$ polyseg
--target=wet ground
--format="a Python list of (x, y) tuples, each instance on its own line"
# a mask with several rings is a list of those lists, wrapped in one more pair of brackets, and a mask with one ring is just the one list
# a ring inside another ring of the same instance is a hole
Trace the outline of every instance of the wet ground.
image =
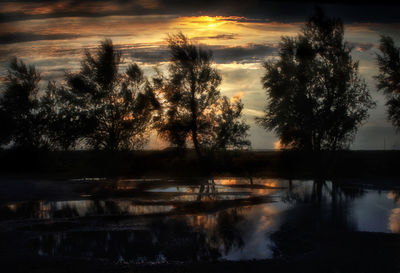
[[(94, 271), (99, 272), (138, 272), (142, 271), (167, 272), (200, 272), (204, 271), (221, 272), (221, 268), (230, 272), (258, 271), (260, 266), (280, 271), (341, 272), (399, 272), (400, 266), (400, 188), (394, 183), (381, 187), (365, 183), (345, 181), (295, 180), (256, 178), (175, 179), (123, 179), (87, 178), (69, 180), (45, 181), (1, 178), (0, 184), (3, 189), (0, 193), (0, 260), (11, 271), (27, 272), (28, 265), (33, 272), (81, 272)], [(94, 267), (87, 268), (87, 263)]]

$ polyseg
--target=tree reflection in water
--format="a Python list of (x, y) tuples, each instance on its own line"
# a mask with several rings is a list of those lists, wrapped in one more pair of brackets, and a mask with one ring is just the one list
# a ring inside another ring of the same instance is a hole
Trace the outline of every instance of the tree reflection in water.
[(328, 182), (324, 180), (314, 180), (312, 185), (302, 184), (304, 185), (297, 184), (297, 187), (290, 186), (282, 200), (289, 203), (294, 204), (293, 208), (285, 212), (282, 216), (282, 224), (278, 231), (271, 236), (275, 245), (274, 252), (274, 256), (290, 257), (312, 251), (318, 248), (319, 240), (315, 236), (332, 232), (345, 231), (354, 231), (357, 227), (350, 212), (353, 200), (360, 197), (364, 194), (364, 190), (354, 187), (343, 187), (341, 183), (337, 181)]
[[(362, 220), (375, 221), (380, 224), (377, 231), (392, 232), (399, 232), (399, 215), (398, 192), (392, 191), (381, 195), (376, 191), (367, 191), (340, 181), (326, 181), (320, 180), (310, 181), (258, 179), (232, 179), (208, 180), (196, 185), (169, 185), (165, 188), (157, 188), (161, 184), (153, 182), (153, 192), (145, 191), (145, 196), (150, 197), (148, 202), (143, 198), (127, 198), (99, 200), (45, 201), (13, 203), (1, 207), (1, 221), (11, 221), (28, 230), (27, 237), (34, 253), (51, 256), (99, 258), (116, 262), (121, 261), (133, 262), (194, 261), (265, 259), (274, 255), (278, 257), (294, 257), (308, 253), (315, 253), (329, 239), (336, 238), (337, 234), (360, 230), (360, 222), (355, 213), (361, 211)], [(381, 203), (388, 210), (387, 215), (374, 214), (371, 220), (366, 212), (371, 211), (372, 201)], [(175, 196), (190, 196), (191, 198), (176, 200)], [(29, 226), (38, 224), (36, 229)], [(146, 182), (148, 190), (151, 184)], [(71, 225), (72, 221), (80, 225)]]
[(211, 199), (211, 200), (215, 200), (217, 197), (217, 191), (216, 189), (214, 180), (212, 179), (213, 180), (208, 180), (207, 183), (202, 183), (200, 186), (199, 193), (198, 191), (197, 201), (201, 201), (204, 197), (207, 197)]

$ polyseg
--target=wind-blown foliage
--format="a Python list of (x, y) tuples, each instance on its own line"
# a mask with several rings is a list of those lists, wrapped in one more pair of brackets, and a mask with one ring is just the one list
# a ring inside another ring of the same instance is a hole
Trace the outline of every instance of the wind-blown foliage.
[(160, 135), (174, 145), (182, 148), (191, 142), (199, 158), (203, 155), (204, 150), (220, 149), (244, 147), (250, 144), (246, 139), (248, 126), (240, 120), (243, 106), (239, 99), (232, 105), (227, 98), (222, 96), (218, 88), (221, 82), (221, 77), (218, 72), (213, 66), (212, 52), (193, 45), (187, 37), (181, 33), (169, 37), (168, 41), (171, 55), (171, 63), (169, 67), (169, 77), (165, 79), (158, 79), (160, 94), (164, 109), (164, 113), (157, 127)]
[(376, 78), (378, 81), (378, 89), (383, 91), (387, 98), (386, 107), (387, 105), (388, 118), (399, 132), (400, 128), (400, 48), (394, 46), (394, 42), (392, 38), (388, 36), (382, 36), (380, 42), (380, 50), (382, 53), (382, 55), (377, 55), (377, 59), (380, 73)]
[[(116, 150), (141, 148), (147, 140), (146, 133), (152, 117), (152, 110), (158, 105), (151, 88), (144, 76), (142, 71), (137, 64), (130, 64), (125, 72), (121, 73), (119, 69), (122, 62), (121, 53), (116, 50), (110, 40), (104, 40), (94, 54), (87, 51), (81, 65), (81, 70), (77, 73), (71, 73), (66, 76), (67, 86), (58, 90), (62, 107), (58, 111), (58, 125), (54, 128), (61, 128), (68, 131), (72, 128), (87, 146), (96, 149)], [(66, 141), (62, 146), (67, 147), (72, 142)]]
[(249, 140), (247, 140), (248, 135), (247, 132), (249, 130), (250, 126), (246, 124), (242, 119), (241, 121), (242, 111), (244, 106), (241, 100), (237, 96), (230, 100), (225, 96), (220, 99), (218, 114), (220, 114), (216, 116), (216, 121), (218, 125), (216, 129), (216, 140), (214, 145), (218, 149), (223, 149), (239, 147), (240, 148), (244, 147), (248, 147), (250, 144)]
[(38, 108), (38, 98), (39, 84), (41, 77), (39, 73), (34, 66), (28, 66), (23, 62), (15, 58), (10, 61), (8, 72), (5, 81), (5, 88), (2, 93), (0, 100), (0, 119), (1, 123), (0, 144), (3, 145), (11, 144), (16, 148), (32, 149), (42, 147), (44, 144), (42, 134), (42, 124), (37, 114)]
[(39, 113), (40, 117), (44, 122), (44, 131), (49, 147), (55, 150), (60, 149), (66, 150), (75, 146), (80, 138), (86, 134), (91, 127), (87, 125), (89, 121), (84, 115), (79, 116), (72, 106), (69, 103), (69, 96), (64, 86), (57, 86), (56, 82), (49, 82), (44, 94), (40, 99), (39, 103), (40, 109)]
[(296, 37), (283, 37), (280, 45), (279, 56), (277, 60), (267, 61), (264, 65), (266, 73), (262, 80), (263, 85), (267, 92), (267, 104), (265, 110), (265, 116), (257, 120), (260, 125), (267, 129), (275, 132), (284, 146), (303, 150), (318, 151), (322, 149), (333, 150), (347, 148), (353, 139), (358, 127), (367, 119), (369, 110), (374, 104), (365, 83), (358, 74), (358, 63), (353, 61), (350, 53), (351, 49), (343, 40), (344, 31), (342, 22), (338, 19), (330, 19), (324, 16), (322, 10), (317, 9), (316, 15), (309, 19), (303, 29), (301, 34)]

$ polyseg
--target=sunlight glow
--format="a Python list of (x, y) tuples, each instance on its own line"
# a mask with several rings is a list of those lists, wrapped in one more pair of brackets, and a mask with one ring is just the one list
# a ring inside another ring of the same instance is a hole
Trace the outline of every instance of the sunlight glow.
[[(16, 56), (27, 63), (35, 65), (42, 74), (44, 82), (48, 80), (61, 80), (67, 71), (78, 71), (84, 49), (93, 50), (103, 38), (110, 38), (122, 53), (125, 63), (136, 62), (143, 68), (147, 76), (154, 75), (154, 66), (166, 73), (168, 64), (167, 41), (168, 34), (174, 34), (181, 32), (190, 38), (196, 44), (212, 50), (216, 62), (215, 66), (220, 72), (223, 80), (220, 89), (222, 93), (230, 98), (242, 94), (244, 106), (243, 112), (249, 123), (254, 123), (254, 118), (263, 116), (263, 103), (266, 96), (259, 79), (264, 75), (263, 61), (276, 59), (278, 46), (282, 36), (296, 36), (304, 22), (282, 22), (236, 16), (212, 16), (205, 14), (201, 16), (179, 16), (183, 14), (158, 14), (154, 12), (132, 15), (112, 11), (135, 9), (156, 9), (163, 5), (157, 0), (124, 1), (118, 4), (108, 1), (84, 2), (77, 3), (66, 0), (65, 1), (25, 2), (5, 1), (0, 4), (0, 8), (3, 13), (18, 13), (29, 15), (18, 20), (0, 22), (0, 33), (5, 39), (0, 50), (0, 77), (6, 74), (6, 66), (11, 56)], [(399, 36), (392, 31), (398, 29), (399, 24), (388, 26), (376, 23), (354, 23), (346, 25), (346, 39), (354, 45), (357, 60), (361, 59), (359, 71), (370, 79), (377, 65), (373, 62), (370, 52), (374, 50), (379, 39), (376, 29), (381, 29), (397, 38)], [(258, 134), (259, 127), (251, 124), (251, 140), (254, 148), (283, 149), (279, 141), (273, 143), (271, 134), (268, 139)], [(82, 10), (97, 13), (104, 13), (104, 16), (81, 16), (77, 13), (73, 16), (38, 16), (40, 15), (69, 13)], [(152, 141), (158, 138), (154, 137), (149, 141), (149, 148), (166, 147), (163, 141), (156, 141), (153, 146)], [(233, 103), (238, 98), (232, 98)]]
[(243, 97), (245, 93), (244, 92), (240, 92), (238, 93), (230, 99), (230, 102), (233, 103), (237, 102), (239, 100)]
[(274, 148), (275, 150), (279, 150), (283, 149), (283, 147), (280, 140), (276, 140), (278, 141), (274, 142)]

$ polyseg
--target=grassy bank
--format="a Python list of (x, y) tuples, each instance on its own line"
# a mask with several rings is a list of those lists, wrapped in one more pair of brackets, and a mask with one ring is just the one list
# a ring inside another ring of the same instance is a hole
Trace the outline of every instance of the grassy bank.
[(299, 152), (277, 151), (232, 151), (207, 156), (202, 162), (198, 161), (193, 151), (188, 151), (181, 153), (174, 151), (148, 151), (126, 152), (86, 151), (52, 152), (44, 151), (27, 152), (16, 151), (0, 151), (0, 171), (2, 175), (17, 175), (33, 177), (52, 177), (56, 178), (87, 177), (114, 177), (119, 176), (150, 177), (168, 176), (181, 177), (208, 176), (261, 176), (291, 178), (378, 178), (399, 179), (398, 163), (400, 158), (400, 151), (344, 151), (333, 153), (308, 154)]

